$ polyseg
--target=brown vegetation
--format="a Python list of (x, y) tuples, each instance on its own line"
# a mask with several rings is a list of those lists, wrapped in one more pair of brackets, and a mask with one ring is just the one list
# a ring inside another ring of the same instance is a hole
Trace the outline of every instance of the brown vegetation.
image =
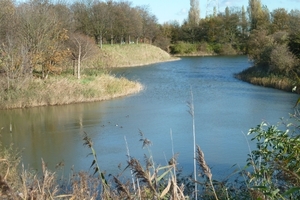
[(33, 79), (28, 82), (25, 88), (14, 91), (10, 91), (9, 93), (2, 92), (0, 100), (0, 109), (19, 108), (50, 105), (59, 105), (83, 102), (88, 102), (105, 100), (122, 96), (138, 92), (144, 88), (139, 83), (130, 81), (124, 78), (116, 78), (107, 74), (103, 74), (98, 76), (84, 76), (79, 80), (72, 76), (60, 77), (50, 77), (46, 80), (42, 79)]
[(159, 48), (148, 44), (131, 44), (129, 45), (104, 45), (101, 54), (101, 65), (108, 67), (128, 67), (145, 65), (154, 63), (170, 61), (178, 60), (179, 59), (171, 56), (171, 55)]
[(292, 92), (292, 88), (298, 83), (296, 81), (288, 78), (288, 77), (272, 75), (264, 75), (259, 73), (260, 71), (261, 70), (254, 68), (256, 67), (253, 67), (246, 70), (235, 75), (235, 77), (239, 79), (250, 83), (256, 85), (278, 89), (285, 91)]

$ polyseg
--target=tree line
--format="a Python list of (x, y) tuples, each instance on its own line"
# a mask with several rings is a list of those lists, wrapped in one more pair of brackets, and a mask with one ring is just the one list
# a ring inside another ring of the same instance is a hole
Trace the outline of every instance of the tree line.
[(217, 12), (215, 7), (214, 13), (208, 16), (203, 19), (199, 19), (199, 15), (196, 11), (199, 9), (195, 5), (196, 0), (191, 0), (191, 8), (188, 17), (181, 26), (178, 22), (167, 23), (162, 26), (165, 34), (170, 40), (171, 46), (170, 51), (173, 53), (179, 53), (208, 52), (218, 54), (247, 54), (253, 62), (260, 70), (266, 74), (278, 74), (298, 79), (299, 69), (300, 64), (299, 60), (300, 56), (300, 10), (294, 9), (289, 12), (283, 8), (278, 8), (272, 11), (262, 4), (260, 0), (249, 0), (248, 6), (240, 8), (232, 7), (233, 8), (226, 7), (224, 12)]
[(146, 6), (133, 7), (131, 3), (126, 1), (116, 1), (108, 0), (104, 2), (99, 0), (89, 0), (77, 1), (70, 4), (64, 3), (60, 1), (54, 2), (50, 0), (29, 0), (21, 3), (17, 3), (12, 0), (1, 0), (0, 5), (0, 81), (6, 90), (17, 89), (25, 82), (36, 74), (45, 79), (51, 73), (59, 74), (71, 67), (75, 76), (80, 77), (81, 62), (96, 53), (102, 48), (102, 44), (111, 44), (138, 43), (143, 42), (152, 43), (159, 29), (157, 19), (153, 14), (151, 14)]
[[(264, 70), (268, 72), (292, 74), (298, 74), (297, 66), (299, 66), (300, 50), (300, 10), (294, 10), (288, 11), (282, 8), (271, 11), (258, 0), (250, 0), (246, 8), (226, 7), (223, 13), (214, 9), (214, 13), (201, 19), (198, 0), (192, 0), (189, 14), (182, 24), (176, 21), (159, 24), (155, 15), (150, 12), (148, 6), (141, 6), (133, 7), (131, 2), (125, 1), (101, 0), (86, 0), (76, 1), (70, 4), (59, 1), (54, 2), (50, 0), (29, 0), (22, 3), (16, 3), (12, 0), (1, 0), (0, 5), (0, 72), (2, 83), (5, 76), (6, 89), (15, 88), (14, 83), (21, 82), (25, 78), (32, 77), (35, 72), (40, 73), (42, 78), (47, 78), (49, 73), (60, 73), (73, 63), (72, 68), (75, 75), (80, 78), (81, 61), (87, 58), (102, 48), (102, 44), (117, 44), (148, 43), (156, 45), (173, 54), (196, 52), (209, 52), (219, 54), (248, 54), (256, 66), (264, 66)], [(183, 50), (185, 44), (192, 44)]]

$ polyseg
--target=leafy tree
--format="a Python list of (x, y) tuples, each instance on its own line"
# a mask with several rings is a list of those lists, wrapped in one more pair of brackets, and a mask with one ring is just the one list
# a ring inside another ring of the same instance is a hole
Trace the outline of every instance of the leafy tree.
[(223, 37), (218, 37), (221, 39), (218, 39), (224, 43), (229, 43), (233, 44), (236, 43), (236, 40), (239, 32), (238, 31), (239, 17), (239, 13), (230, 10), (229, 7), (226, 7), (225, 11), (225, 15), (221, 16), (223, 19), (224, 28), (222, 29), (223, 31)]
[(266, 7), (262, 7), (261, 2), (260, 0), (249, 0), (249, 5), (248, 10), (250, 22), (250, 28), (251, 30), (258, 29), (264, 29), (268, 27), (269, 23), (269, 12), (267, 8)]
[(158, 34), (156, 37), (155, 41), (155, 45), (168, 52), (170, 52), (169, 46), (170, 46), (172, 35), (172, 25), (169, 23), (165, 23), (161, 25), (159, 25), (159, 29)]
[(200, 18), (200, 14), (199, 1), (197, 0), (190, 0), (190, 8), (188, 16), (188, 24), (190, 24), (192, 26), (197, 26), (199, 24)]
[(300, 32), (295, 32), (291, 34), (290, 33), (289, 41), (288, 43), (290, 51), (298, 58), (300, 59)]
[(189, 34), (190, 42), (194, 43), (196, 39), (197, 31), (198, 26), (200, 21), (200, 16), (199, 1), (197, 0), (190, 0), (190, 8), (187, 23), (186, 21), (185, 28), (186, 32)]
[(291, 10), (289, 14), (289, 32), (293, 34), (293, 33), (297, 33), (300, 32), (300, 10)]
[(273, 48), (274, 42), (272, 37), (268, 36), (267, 31), (265, 30), (253, 30), (249, 38), (248, 43), (248, 54), (249, 58), (253, 61), (255, 66), (263, 66), (267, 72), (268, 68), (270, 61), (270, 54)]
[(248, 34), (249, 27), (248, 29), (248, 21), (246, 15), (246, 11), (244, 7), (243, 5), (241, 15), (241, 20), (239, 24), (241, 28), (241, 32), (243, 38), (244, 37)]
[(281, 31), (288, 31), (289, 29), (289, 17), (288, 13), (285, 9), (281, 8), (277, 9), (275, 9), (271, 14), (271, 31), (272, 33), (276, 32), (280, 30)]

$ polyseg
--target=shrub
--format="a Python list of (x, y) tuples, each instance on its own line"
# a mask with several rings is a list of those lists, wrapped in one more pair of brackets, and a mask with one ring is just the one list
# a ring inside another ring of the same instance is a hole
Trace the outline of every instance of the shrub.
[(270, 71), (275, 72), (282, 73), (286, 75), (294, 68), (296, 64), (296, 60), (294, 56), (289, 50), (287, 46), (288, 45), (276, 45), (274, 49), (271, 51), (270, 56)]
[(233, 48), (231, 44), (227, 43), (228, 44), (223, 44), (220, 49), (218, 49), (220, 54), (225, 55), (235, 55), (237, 53), (235, 49)]
[(179, 42), (175, 44), (170, 47), (170, 50), (172, 54), (189, 54), (195, 52), (197, 52), (197, 46), (196, 44), (181, 42)]
[(253, 171), (249, 177), (249, 185), (251, 190), (256, 192), (261, 198), (274, 199), (282, 199), (286, 198), (293, 199), (300, 199), (300, 169), (300, 161), (299, 157), (300, 151), (300, 137), (299, 133), (291, 132), (293, 125), (292, 123), (286, 125), (285, 130), (280, 130), (278, 125), (270, 125), (263, 123), (249, 130), (249, 134), (254, 136), (252, 140), (257, 140), (257, 149), (250, 154), (248, 160), (248, 165), (253, 167)]

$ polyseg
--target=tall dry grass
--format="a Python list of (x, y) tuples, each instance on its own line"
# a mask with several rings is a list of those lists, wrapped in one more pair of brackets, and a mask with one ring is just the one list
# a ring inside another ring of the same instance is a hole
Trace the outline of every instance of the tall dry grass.
[(0, 109), (19, 108), (32, 107), (36, 106), (57, 105), (85, 102), (101, 101), (136, 93), (143, 89), (143, 87), (140, 83), (128, 80), (124, 78), (117, 78), (108, 74), (102, 74), (98, 76), (82, 76), (81, 80), (71, 76), (54, 76), (47, 79), (31, 79), (27, 86), (25, 88), (17, 90), (12, 90), (8, 92), (4, 91), (0, 91), (1, 94), (0, 99)]
[(298, 78), (293, 78), (285, 76), (280, 75), (282, 76), (272, 74), (268, 74), (268, 73), (262, 70), (257, 67), (251, 67), (235, 75), (235, 77), (239, 79), (250, 83), (256, 85), (278, 89), (286, 91), (291, 92), (293, 87), (296, 85), (296, 87), (299, 83), (299, 82)]

